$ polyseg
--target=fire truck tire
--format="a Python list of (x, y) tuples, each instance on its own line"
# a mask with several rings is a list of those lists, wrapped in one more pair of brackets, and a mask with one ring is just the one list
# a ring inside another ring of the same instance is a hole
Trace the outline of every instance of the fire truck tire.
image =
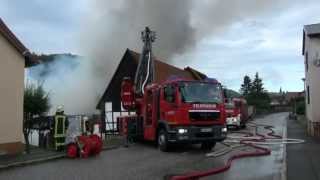
[(161, 129), (158, 134), (158, 146), (161, 151), (166, 152), (169, 150), (168, 137), (167, 132), (163, 129)]
[(216, 144), (216, 142), (203, 142), (201, 145), (201, 149), (206, 150), (212, 150), (212, 148), (214, 148)]

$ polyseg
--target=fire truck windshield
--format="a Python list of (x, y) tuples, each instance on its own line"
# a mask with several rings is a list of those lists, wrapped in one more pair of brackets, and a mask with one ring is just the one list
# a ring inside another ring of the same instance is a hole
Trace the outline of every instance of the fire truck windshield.
[(222, 95), (222, 89), (220, 85), (218, 84), (209, 83), (197, 82), (183, 82), (179, 84), (179, 89), (181, 96), (183, 102), (192, 103), (219, 103), (223, 102)]

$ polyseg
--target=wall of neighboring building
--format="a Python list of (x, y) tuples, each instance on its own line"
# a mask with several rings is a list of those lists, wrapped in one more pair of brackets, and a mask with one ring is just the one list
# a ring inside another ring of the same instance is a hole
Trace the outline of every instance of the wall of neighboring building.
[(314, 64), (314, 60), (320, 58), (320, 38), (318, 37), (311, 38), (307, 37), (305, 37), (305, 63), (306, 79), (305, 83), (306, 97), (306, 115), (309, 122), (308, 123), (308, 131), (311, 135), (320, 136), (320, 109), (319, 111), (320, 103), (320, 67), (316, 67)]
[(17, 153), (23, 149), (23, 143), (22, 145), (23, 137), (22, 131), (23, 115), (23, 102), (24, 80), (24, 71), (25, 61), (22, 55), (0, 34), (0, 96), (0, 154), (5, 153)]

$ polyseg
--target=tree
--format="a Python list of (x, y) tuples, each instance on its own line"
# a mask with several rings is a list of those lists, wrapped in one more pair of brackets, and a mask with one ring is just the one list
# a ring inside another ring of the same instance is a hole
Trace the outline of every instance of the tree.
[[(268, 109), (270, 106), (270, 98), (263, 86), (263, 82), (261, 78), (259, 76), (258, 71), (255, 75), (253, 82), (252, 82), (250, 86), (250, 77), (246, 76), (244, 78), (244, 82), (241, 86), (241, 90), (246, 99), (248, 103), (249, 104), (254, 106), (259, 110)], [(244, 94), (247, 93), (247, 95)]]
[(251, 91), (252, 84), (251, 81), (250, 77), (247, 75), (245, 77), (244, 75), (243, 84), (242, 83), (241, 87), (240, 91), (243, 96), (246, 97), (248, 96)]
[(255, 77), (252, 83), (252, 87), (251, 89), (252, 93), (259, 94), (263, 93), (264, 91), (262, 80), (259, 76), (258, 72), (256, 72)]
[(281, 87), (280, 86), (279, 95), (279, 101), (281, 105), (284, 105), (286, 100), (286, 95), (284, 91), (283, 92)]
[(43, 88), (42, 84), (39, 84), (27, 83), (24, 90), (24, 113), (23, 128), (23, 132), (26, 144), (26, 152), (29, 153), (29, 142), (28, 138), (31, 130), (33, 117), (36, 116), (40, 116), (49, 111), (50, 108), (49, 95)]

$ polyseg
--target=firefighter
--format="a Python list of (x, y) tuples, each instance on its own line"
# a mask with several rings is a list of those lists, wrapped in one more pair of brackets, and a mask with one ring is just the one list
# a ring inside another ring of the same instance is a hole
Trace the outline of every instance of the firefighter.
[(54, 146), (56, 150), (60, 150), (64, 149), (65, 145), (66, 131), (68, 127), (68, 121), (67, 117), (64, 113), (64, 109), (63, 106), (58, 106), (54, 117), (53, 129), (54, 141)]
[(81, 122), (81, 130), (83, 135), (90, 135), (92, 134), (91, 130), (90, 121), (89, 123), (89, 118), (86, 116), (84, 116)]

